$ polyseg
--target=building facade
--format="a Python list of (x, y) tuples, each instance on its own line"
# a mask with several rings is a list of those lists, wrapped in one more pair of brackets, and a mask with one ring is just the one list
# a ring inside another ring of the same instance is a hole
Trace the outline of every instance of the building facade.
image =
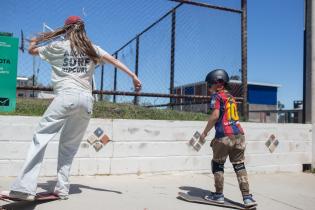
[[(38, 91), (28, 90), (18, 90), (17, 88), (16, 94), (17, 98), (37, 98), (38, 96)], [(33, 81), (32, 77), (24, 77), (20, 76), (18, 77), (17, 78), (17, 87), (33, 86)]]
[[(17, 98), (28, 98), (47, 99), (53, 99), (55, 95), (54, 94), (53, 92), (49, 91), (28, 90), (21, 90), (17, 89), (16, 94)], [(17, 76), (17, 87), (29, 87), (33, 86), (33, 78), (31, 77), (23, 77), (19, 76), (18, 78)], [(41, 83), (37, 86), (42, 87)]]
[[(263, 83), (249, 82), (248, 85), (248, 93), (249, 115), (249, 121), (256, 122), (278, 122), (277, 111), (277, 96), (279, 85)], [(172, 102), (174, 104), (174, 109), (180, 111), (187, 111), (200, 112), (209, 113), (209, 103), (201, 103), (202, 101), (199, 99), (173, 99)], [(175, 87), (174, 93), (184, 95), (209, 95), (206, 81), (194, 83)], [(232, 95), (237, 99), (238, 103), (241, 103), (242, 89), (241, 81), (237, 80), (231, 80), (229, 85), (229, 89)], [(239, 104), (238, 108), (240, 112), (242, 107)], [(200, 104), (195, 104), (199, 102)]]

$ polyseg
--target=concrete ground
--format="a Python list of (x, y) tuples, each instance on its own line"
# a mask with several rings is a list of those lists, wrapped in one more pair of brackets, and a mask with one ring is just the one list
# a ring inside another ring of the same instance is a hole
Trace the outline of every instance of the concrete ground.
[[(177, 192), (184, 191), (199, 192), (205, 190), (213, 190), (213, 179), (211, 174), (197, 174), (186, 173), (174, 175), (147, 175), (137, 176), (133, 175), (113, 176), (79, 177), (71, 177), (71, 195), (69, 200), (63, 201), (53, 201), (44, 203), (24, 202), (9, 204), (0, 200), (0, 206), (5, 209), (42, 210), (68, 210), (72, 209), (79, 210), (175, 210), (190, 210), (223, 209), (223, 208), (200, 204), (190, 203), (177, 199)], [(264, 174), (250, 175), (250, 185), (253, 193), (259, 205), (257, 209), (270, 210), (275, 209), (279, 210), (302, 209), (315, 209), (315, 175), (302, 173), (281, 173), (277, 174)], [(236, 177), (232, 174), (227, 174), (225, 178), (225, 196), (235, 201), (241, 202), (241, 196), (238, 187)], [(39, 186), (38, 191), (49, 190), (53, 187), (54, 182), (53, 178), (42, 178), (39, 182)], [(0, 178), (0, 190), (4, 190), (8, 189), (9, 185), (13, 180), (13, 178)]]

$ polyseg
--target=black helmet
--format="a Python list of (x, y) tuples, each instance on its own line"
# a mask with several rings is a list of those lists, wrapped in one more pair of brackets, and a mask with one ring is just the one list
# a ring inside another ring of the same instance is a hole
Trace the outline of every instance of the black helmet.
[(216, 69), (208, 73), (205, 80), (208, 84), (208, 86), (212, 86), (210, 85), (220, 82), (226, 83), (225, 84), (229, 82), (229, 77), (226, 71), (222, 69)]

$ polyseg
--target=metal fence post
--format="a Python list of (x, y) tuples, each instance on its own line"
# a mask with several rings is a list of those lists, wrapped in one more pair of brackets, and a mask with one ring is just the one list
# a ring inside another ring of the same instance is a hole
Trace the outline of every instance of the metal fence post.
[[(114, 72), (114, 91), (118, 90), (117, 89), (117, 67), (115, 67)], [(116, 103), (116, 95), (113, 95), (113, 103)], [(118, 56), (118, 53), (115, 53), (115, 57), (117, 60)]]
[[(176, 9), (173, 9), (172, 11), (172, 15), (171, 32), (171, 44), (170, 67), (170, 94), (174, 94), (174, 80), (175, 62), (175, 41), (176, 23)], [(170, 97), (170, 103), (172, 103), (172, 99)], [(173, 106), (170, 107), (173, 108)]]
[(307, 36), (309, 36), (310, 40), (310, 48), (307, 55), (306, 60), (307, 58), (308, 65), (307, 67), (311, 77), (311, 112), (312, 132), (312, 162), (311, 162), (313, 171), (315, 168), (315, 90), (315, 43), (314, 45), (315, 39), (315, 24), (314, 26), (315, 20), (315, 5), (314, 1), (308, 0), (307, 3), (307, 9), (306, 7), (307, 13), (307, 21), (308, 25), (307, 32)]
[(242, 64), (242, 74), (243, 100), (242, 108), (243, 112), (244, 120), (247, 121), (248, 121), (248, 95), (247, 75), (247, 0), (242, 0), (241, 5), (242, 10), (241, 21), (241, 38), (242, 56), (241, 60)]
[(304, 3), (305, 8), (304, 13), (305, 13), (304, 22), (304, 54), (303, 87), (303, 123), (312, 123), (312, 115), (310, 114), (312, 111), (312, 79), (311, 74), (312, 76), (312, 40), (312, 11), (312, 4), (313, 4), (312, 0), (305, 0)]
[[(138, 70), (139, 64), (139, 48), (140, 40), (140, 36), (137, 36), (136, 41), (136, 50), (135, 65), (135, 73), (138, 78), (139, 68)], [(139, 98), (140, 97), (136, 96), (134, 98), (134, 105), (138, 105), (139, 103)]]
[[(32, 83), (33, 88), (35, 85), (35, 56), (33, 56), (33, 68)], [(32, 94), (32, 98), (35, 98), (35, 91), (33, 90)]]
[[(100, 86), (101, 90), (102, 91), (103, 91), (103, 87), (104, 77), (104, 65), (102, 65), (101, 70), (101, 88)], [(101, 101), (103, 100), (103, 95), (102, 93), (100, 97)]]

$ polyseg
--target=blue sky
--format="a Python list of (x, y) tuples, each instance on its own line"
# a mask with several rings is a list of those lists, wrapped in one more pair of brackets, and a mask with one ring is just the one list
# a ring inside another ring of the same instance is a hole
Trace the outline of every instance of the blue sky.
[[(44, 22), (53, 28), (62, 26), (64, 18), (70, 15), (83, 15), (88, 33), (92, 41), (109, 52), (113, 52), (136, 34), (177, 4), (166, 0), (149, 1), (145, 0), (105, 0), (39, 1), (32, 0), (26, 1), (13, 0), (2, 2), (1, 22), (0, 31), (8, 31), (19, 37), (21, 28), (27, 37), (41, 31)], [(302, 99), (303, 45), (303, 0), (248, 0), (248, 73), (249, 81), (280, 84), (278, 99), (285, 104), (287, 108), (292, 108), (293, 100)], [(175, 86), (203, 80), (205, 75), (209, 70), (219, 67), (226, 68), (230, 74), (239, 74), (240, 64), (240, 15), (220, 12), (192, 6), (184, 6), (178, 10), (177, 14), (175, 72)], [(170, 16), (155, 28), (141, 37), (140, 44), (140, 53), (139, 74), (146, 92), (168, 92), (169, 81), (170, 29)], [(18, 74), (28, 76), (32, 74), (32, 59), (29, 55), (20, 53), (19, 60)], [(131, 43), (118, 57), (132, 69), (134, 69), (135, 43)], [(39, 79), (46, 85), (50, 80), (49, 65), (36, 59), (36, 69), (39, 69)], [(240, 0), (203, 0), (203, 2), (238, 8), (240, 8)], [(130, 90), (132, 86), (130, 81), (124, 74), (118, 73), (118, 90)], [(112, 66), (106, 66), (104, 87), (111, 90), (113, 86), (113, 70)], [(95, 76), (98, 84), (101, 71), (97, 70)], [(159, 103), (163, 100), (158, 100), (154, 103)]]
[(251, 81), (269, 82), (283, 85), (279, 90), (278, 99), (286, 105), (286, 108), (292, 108), (293, 100), (302, 99), (303, 92), (303, 52), (304, 4), (302, 0), (267, 0), (261, 1), (255, 0), (253, 1), (248, 1), (248, 76)]

